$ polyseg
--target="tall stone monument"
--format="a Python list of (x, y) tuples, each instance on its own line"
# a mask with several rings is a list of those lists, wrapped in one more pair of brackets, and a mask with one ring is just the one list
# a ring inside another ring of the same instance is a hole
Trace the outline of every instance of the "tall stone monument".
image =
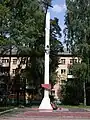
[[(46, 21), (45, 34), (45, 65), (44, 78), (44, 84), (48, 86), (49, 86), (49, 57), (50, 47), (49, 43), (50, 35), (50, 14), (48, 11), (46, 14)], [(41, 103), (39, 107), (39, 110), (43, 111), (42, 110), (48, 111), (52, 111), (53, 110), (51, 104), (50, 105), (49, 91), (48, 89), (44, 89), (44, 98), (43, 98)]]

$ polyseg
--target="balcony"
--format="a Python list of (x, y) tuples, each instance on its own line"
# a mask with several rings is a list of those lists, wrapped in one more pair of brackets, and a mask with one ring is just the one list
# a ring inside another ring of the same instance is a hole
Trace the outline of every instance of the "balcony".
[(9, 67), (9, 63), (2, 63), (1, 66), (4, 67)]
[(67, 78), (70, 79), (76, 78), (72, 75), (70, 74), (69, 74), (68, 74)]

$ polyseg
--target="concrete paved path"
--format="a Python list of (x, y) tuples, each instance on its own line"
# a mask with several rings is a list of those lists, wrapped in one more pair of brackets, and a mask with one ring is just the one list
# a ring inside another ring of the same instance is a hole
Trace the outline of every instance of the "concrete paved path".
[(74, 111), (76, 110), (72, 111), (65, 111), (65, 109), (63, 109), (63, 111), (58, 110), (60, 111), (46, 112), (40, 112), (36, 109), (26, 108), (20, 108), (17, 110), (15, 110), (9, 113), (1, 115), (0, 118), (0, 120), (90, 120), (90, 112), (86, 111), (87, 110), (83, 111), (84, 110), (80, 111)]

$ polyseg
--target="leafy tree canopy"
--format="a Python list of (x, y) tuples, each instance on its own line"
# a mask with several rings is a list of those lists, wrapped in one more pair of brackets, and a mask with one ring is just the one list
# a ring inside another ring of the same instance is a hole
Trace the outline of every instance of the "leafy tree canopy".
[[(30, 56), (30, 60), (27, 61), (27, 67), (26, 69), (30, 71), (30, 79), (35, 81), (41, 80), (43, 79), (44, 67), (44, 55), (45, 49), (44, 51), (45, 41), (45, 14), (46, 4), (41, 0), (18, 0), (2, 0), (0, 4), (1, 7), (0, 12), (0, 38), (1, 48), (3, 44), (4, 49), (5, 47), (4, 51), (13, 47), (16, 47), (17, 49), (18, 55), (25, 55)], [(58, 23), (58, 19), (56, 18), (53, 20), (51, 20), (50, 39), (50, 62), (50, 72), (54, 71), (57, 66), (57, 59), (55, 55), (60, 51), (62, 50), (62, 43), (60, 42), (61, 32), (60, 34), (61, 30), (60, 27)], [(49, 5), (51, 5), (51, 0), (47, 0), (44, 2), (48, 2)], [(41, 3), (42, 1), (42, 5)], [(12, 55), (12, 52), (11, 53)]]
[(90, 31), (89, 33), (90, 29), (90, 1), (88, 0), (66, 0), (67, 12), (66, 10), (65, 21), (66, 28), (64, 32), (65, 32), (65, 42), (70, 50), (74, 53), (78, 54), (80, 57), (80, 54), (82, 58), (82, 55), (85, 59), (85, 54), (88, 55), (88, 51), (90, 50)]

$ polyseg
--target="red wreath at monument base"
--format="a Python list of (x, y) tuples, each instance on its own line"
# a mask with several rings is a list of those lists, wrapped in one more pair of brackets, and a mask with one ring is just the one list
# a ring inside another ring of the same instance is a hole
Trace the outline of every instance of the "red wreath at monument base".
[(41, 84), (42, 87), (48, 90), (51, 90), (51, 84)]

